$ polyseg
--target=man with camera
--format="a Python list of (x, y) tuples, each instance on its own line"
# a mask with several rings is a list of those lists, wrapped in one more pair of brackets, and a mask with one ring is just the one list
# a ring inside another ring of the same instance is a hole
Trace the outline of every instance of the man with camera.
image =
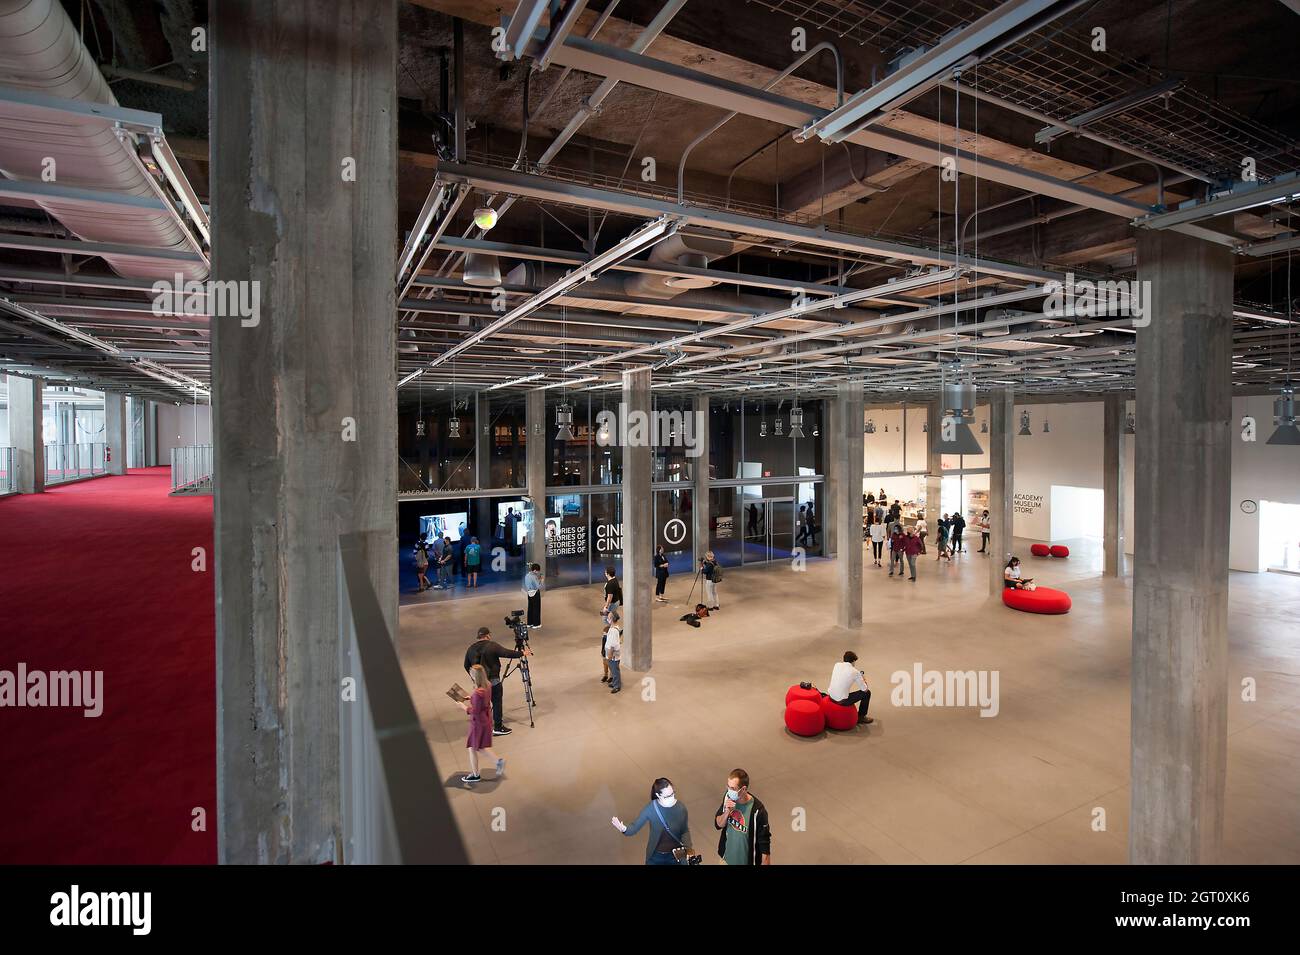
[[(509, 735), (513, 730), (503, 724), (503, 690), (501, 672), (501, 659), (516, 659), (534, 654), (531, 648), (525, 645), (520, 645), (519, 649), (511, 650), (492, 641), (489, 627), (480, 627), (475, 642), (468, 648), (465, 655), (464, 666), (467, 674), (475, 664), (481, 664), (486, 671), (491, 687), (492, 705), (494, 726), (493, 736)], [(521, 644), (517, 637), (516, 643)]]
[(867, 715), (871, 694), (866, 682), (864, 673), (855, 667), (858, 657), (853, 651), (845, 651), (841, 662), (835, 664), (825, 695), (837, 704), (851, 706), (856, 705), (858, 710), (858, 724), (865, 725), (875, 721)]

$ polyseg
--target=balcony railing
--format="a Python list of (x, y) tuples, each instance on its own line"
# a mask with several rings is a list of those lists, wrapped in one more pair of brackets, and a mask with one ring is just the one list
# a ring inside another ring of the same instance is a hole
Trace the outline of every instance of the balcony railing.
[(0, 447), (0, 495), (17, 492), (18, 486), (17, 475), (15, 469), (15, 449), (11, 447)]
[(194, 445), (171, 448), (170, 457), (171, 479), (171, 494), (211, 494), (213, 490), (213, 449), (211, 445)]
[(85, 477), (106, 474), (104, 442), (95, 443), (57, 444), (44, 445), (45, 476), (45, 484), (50, 485)]
[(372, 584), (360, 535), (345, 535), (339, 538), (339, 581), (338, 602), (340, 677), (344, 692), (340, 708), (340, 785), (344, 864), (465, 864), (468, 860), (436, 767), (404, 678), (391, 635)]

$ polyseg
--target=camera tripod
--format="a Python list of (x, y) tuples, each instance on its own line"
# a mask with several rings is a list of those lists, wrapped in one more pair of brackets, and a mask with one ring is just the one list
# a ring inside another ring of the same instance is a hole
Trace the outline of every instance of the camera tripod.
[[(535, 727), (534, 716), (534, 710), (535, 700), (528, 658), (525, 654), (516, 660), (507, 660), (502, 676), (503, 681), (513, 672), (518, 671), (521, 675), (524, 691), (525, 699), (529, 714), (529, 727)], [(516, 637), (516, 649), (521, 650), (527, 648), (527, 637), (522, 638)]]
[(698, 566), (689, 594), (688, 592), (688, 607), (692, 606), (693, 596), (696, 584), (700, 582), (703, 568)]

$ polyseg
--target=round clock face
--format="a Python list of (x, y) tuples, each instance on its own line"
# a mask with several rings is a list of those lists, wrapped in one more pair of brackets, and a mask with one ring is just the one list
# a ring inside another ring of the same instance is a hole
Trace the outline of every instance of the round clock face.
[(1248, 499), (1242, 501), (1240, 505), (1242, 511), (1247, 514), (1254, 514), (1258, 508), (1257, 502)]

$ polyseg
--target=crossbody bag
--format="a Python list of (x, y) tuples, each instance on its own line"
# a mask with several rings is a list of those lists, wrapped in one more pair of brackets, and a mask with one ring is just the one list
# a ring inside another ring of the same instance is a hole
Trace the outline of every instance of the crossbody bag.
[(673, 858), (680, 864), (695, 865), (702, 863), (702, 854), (692, 855), (689, 847), (684, 844), (668, 825), (659, 806), (658, 801), (654, 800), (651, 804), (664, 830), (678, 843), (678, 847), (672, 850)]

